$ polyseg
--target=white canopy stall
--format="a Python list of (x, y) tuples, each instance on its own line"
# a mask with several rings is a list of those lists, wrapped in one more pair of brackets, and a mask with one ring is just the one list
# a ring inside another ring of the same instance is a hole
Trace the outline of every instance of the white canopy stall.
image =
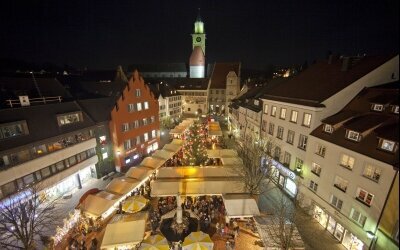
[(185, 166), (185, 167), (162, 168), (158, 170), (157, 177), (158, 179), (165, 178), (196, 178), (217, 177), (237, 177), (239, 173), (231, 168), (217, 167), (212, 166), (200, 167)]
[(120, 222), (107, 225), (101, 245), (101, 249), (134, 249), (143, 240), (145, 231), (145, 220), (135, 220), (137, 221)]
[(176, 144), (171, 144), (173, 143), (164, 145), (163, 150), (169, 151), (173, 153), (174, 154), (178, 153), (179, 151), (182, 147), (183, 146)]
[(156, 150), (152, 155), (152, 157), (159, 158), (166, 161), (170, 159), (174, 156), (175, 153), (174, 152), (162, 149), (163, 150)]
[(96, 217), (104, 216), (106, 217), (111, 213), (107, 211), (113, 210), (112, 209), (113, 205), (115, 205), (118, 201), (121, 196), (104, 191), (100, 191), (102, 192), (95, 194), (97, 195), (89, 195), (84, 201), (81, 205), (81, 207), (85, 213), (89, 216), (93, 218), (98, 218)]
[(139, 165), (139, 166), (143, 166), (154, 169), (155, 170), (161, 167), (166, 161), (166, 160), (158, 158), (151, 157), (147, 157), (142, 160), (142, 161)]
[(241, 158), (239, 157), (234, 157), (230, 158), (221, 158), (221, 163), (222, 161), (223, 166), (232, 166), (232, 165), (234, 166), (243, 165), (243, 162)]
[(140, 166), (138, 167), (131, 167), (127, 172), (125, 175), (125, 177), (126, 177), (138, 180), (138, 181), (142, 182), (148, 178), (155, 170), (151, 168), (144, 166)]
[(119, 177), (114, 179), (106, 186), (105, 191), (106, 191), (122, 195), (126, 194), (129, 192), (130, 192), (136, 188), (140, 183), (141, 182), (136, 179), (135, 179), (127, 177)]
[(238, 155), (236, 151), (232, 149), (213, 149), (211, 150), (207, 150), (207, 154), (208, 158), (228, 158), (237, 157)]
[(230, 195), (223, 194), (222, 196), (226, 210), (227, 216), (230, 218), (240, 218), (251, 217), (260, 215), (260, 212), (256, 202), (251, 196), (244, 194), (228, 194)]

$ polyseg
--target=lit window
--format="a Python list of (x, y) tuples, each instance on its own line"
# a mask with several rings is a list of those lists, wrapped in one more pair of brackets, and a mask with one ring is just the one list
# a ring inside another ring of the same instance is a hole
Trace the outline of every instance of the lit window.
[(271, 112), (271, 116), (275, 117), (276, 115), (277, 107), (276, 106), (272, 106)]
[(125, 140), (124, 143), (124, 149), (127, 150), (131, 148), (131, 141), (129, 140)]
[(326, 152), (326, 147), (322, 145), (318, 144), (317, 143), (316, 150), (315, 154), (320, 155), (318, 156), (324, 157)]
[(381, 143), (380, 148), (387, 151), (394, 152), (395, 150), (395, 144), (396, 146), (395, 142), (383, 139), (381, 139)]
[(351, 170), (351, 168), (352, 170), (355, 162), (355, 159), (354, 158), (349, 156), (350, 155), (342, 154), (341, 158), (340, 165), (347, 168)]
[(148, 133), (144, 133), (144, 140), (145, 142), (148, 141), (149, 137), (148, 138)]
[(372, 106), (372, 110), (377, 111), (383, 111), (383, 105), (381, 104), (373, 104)]
[(288, 130), (287, 139), (287, 143), (292, 144), (293, 144), (295, 135), (295, 132), (291, 130)]
[(150, 121), (150, 123), (154, 123), (155, 121), (155, 117), (153, 116), (151, 116)]
[(57, 118), (59, 126), (67, 125), (70, 124), (74, 123), (81, 122), (83, 121), (82, 117), (82, 113), (80, 112), (75, 113), (65, 114), (57, 116)]
[(379, 168), (375, 166), (371, 165), (367, 164), (369, 165), (366, 165), (363, 172), (363, 176), (364, 176), (377, 182), (378, 182), (382, 173), (382, 170)]
[(331, 204), (336, 208), (339, 210), (342, 208), (343, 202), (343, 201), (339, 199), (339, 198), (334, 195), (332, 195), (331, 198)]
[(311, 168), (311, 172), (318, 176), (320, 176), (321, 170), (321, 166), (318, 164), (313, 162)]
[(149, 109), (149, 103), (148, 102), (144, 102), (144, 108), (145, 110)]
[(104, 159), (107, 159), (108, 157), (108, 153), (106, 152), (105, 151), (102, 155), (103, 160)]
[(344, 192), (346, 192), (348, 185), (348, 181), (338, 176), (336, 176), (334, 182), (334, 186)]
[(393, 113), (398, 114), (399, 114), (399, 106), (394, 106), (393, 111)]
[(156, 130), (152, 130), (152, 138), (155, 138), (156, 136)]
[(26, 122), (24, 121), (18, 121), (18, 122), (3, 124), (0, 125), (0, 139), (3, 139), (17, 136), (29, 134)]
[(298, 147), (299, 148), (303, 150), (306, 150), (308, 138), (307, 136), (300, 134), (299, 138), (299, 142)]
[(324, 132), (331, 133), (333, 133), (333, 126), (329, 124), (324, 124)]
[(141, 90), (140, 89), (136, 89), (136, 90), (135, 94), (136, 92), (136, 97), (140, 97), (141, 95)]
[(315, 182), (311, 180), (310, 183), (309, 188), (315, 192), (316, 192), (318, 188), (318, 184)]
[(350, 218), (363, 227), (365, 224), (367, 217), (363, 215), (357, 210), (353, 208), (352, 209), (350, 214)]
[(295, 165), (296, 171), (301, 172), (303, 164), (303, 160), (302, 160), (298, 158), (296, 158)]
[(358, 188), (357, 192), (357, 196), (356, 199), (369, 206), (371, 206), (374, 196), (374, 195), (361, 188)]
[(139, 145), (141, 143), (141, 139), (140, 136), (137, 136), (136, 139), (136, 145)]
[(286, 117), (286, 108), (281, 108), (280, 113), (280, 119), (285, 119)]
[(148, 124), (147, 119), (148, 118), (143, 118), (143, 125), (147, 125)]
[(137, 103), (137, 111), (141, 111), (142, 109), (142, 103)]
[(303, 122), (303, 124), (301, 125), (308, 127), (312, 126), (311, 125), (311, 119), (312, 115), (308, 113), (304, 113)]
[(350, 130), (345, 131), (347, 132), (346, 138), (354, 141), (359, 141), (361, 140), (361, 136), (359, 132), (354, 131)]
[(297, 111), (292, 110), (291, 113), (290, 122), (292, 122), (297, 123), (298, 113)]
[(264, 113), (267, 114), (268, 114), (268, 104), (265, 104), (264, 107)]

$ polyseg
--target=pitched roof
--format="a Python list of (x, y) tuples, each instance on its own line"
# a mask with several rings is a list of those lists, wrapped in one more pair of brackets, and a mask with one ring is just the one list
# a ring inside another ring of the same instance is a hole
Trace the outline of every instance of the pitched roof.
[[(311, 135), (323, 140), (330, 142), (337, 145), (386, 163), (398, 168), (398, 152), (392, 153), (380, 150), (378, 146), (379, 138), (387, 139), (399, 143), (399, 125), (398, 121), (399, 119), (398, 114), (394, 114), (392, 109), (389, 105), (381, 112), (371, 110), (371, 99), (380, 96), (386, 96), (391, 97), (399, 94), (397, 88), (386, 88), (373, 87), (364, 89), (338, 113), (323, 120), (322, 122), (333, 125), (334, 127), (333, 133), (330, 134), (323, 131), (323, 123), (313, 131)], [(361, 133), (362, 137), (359, 143), (346, 138), (346, 130), (349, 129)]]
[(241, 66), (240, 62), (234, 62), (230, 63), (215, 63), (212, 73), (211, 79), (211, 83), (210, 88), (213, 89), (225, 89), (226, 87), (226, 78), (229, 72), (231, 71), (235, 72), (236, 75), (240, 77), (240, 66)]
[(265, 96), (265, 98), (280, 101), (311, 106), (323, 106), (322, 102), (351, 84), (394, 57), (395, 56), (366, 56), (353, 61), (356, 63), (351, 64), (349, 69), (343, 71), (342, 68), (345, 59), (336, 58), (330, 63), (326, 60), (315, 63), (299, 74), (270, 90)]
[(175, 96), (179, 95), (174, 86), (170, 84), (168, 84), (168, 81), (164, 81), (160, 82), (152, 79), (147, 83), (153, 93), (156, 98), (159, 98), (160, 94), (164, 99), (166, 97)]

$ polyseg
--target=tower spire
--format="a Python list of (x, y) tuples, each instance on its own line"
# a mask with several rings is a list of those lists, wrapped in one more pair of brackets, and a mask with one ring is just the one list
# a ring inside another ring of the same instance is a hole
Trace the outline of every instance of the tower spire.
[(198, 8), (198, 14), (196, 20), (196, 21), (201, 22), (200, 8)]

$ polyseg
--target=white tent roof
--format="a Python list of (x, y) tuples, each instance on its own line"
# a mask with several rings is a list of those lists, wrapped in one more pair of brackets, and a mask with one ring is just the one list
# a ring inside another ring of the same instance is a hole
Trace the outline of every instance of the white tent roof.
[(170, 135), (175, 134), (179, 135), (183, 134), (183, 133), (185, 129), (178, 127), (180, 128), (175, 128), (170, 130), (169, 134), (172, 134)]
[(190, 179), (186, 180), (172, 179), (174, 180), (156, 180), (151, 183), (152, 188), (151, 195), (154, 196), (166, 196), (175, 195), (179, 192), (183, 195), (220, 195), (226, 193), (243, 193), (244, 189), (243, 181), (236, 180), (232, 180), (232, 178), (213, 178), (209, 180), (205, 179), (199, 180)]
[(173, 141), (169, 144), (174, 144), (182, 146), (183, 144), (183, 140), (179, 139), (173, 139)]
[(172, 158), (175, 153), (174, 152), (162, 149), (163, 150), (156, 150), (152, 155), (152, 157), (159, 158), (165, 160), (165, 161), (171, 158)]
[(151, 157), (147, 157), (142, 160), (142, 162), (138, 165), (141, 166), (145, 166), (153, 169), (157, 169), (161, 167), (166, 161), (166, 160), (158, 158)]
[(174, 154), (178, 152), (182, 147), (181, 145), (175, 144), (166, 144), (165, 146), (164, 144), (163, 150), (169, 151), (174, 153)]
[(224, 158), (237, 157), (238, 155), (236, 151), (231, 149), (213, 149), (211, 150), (207, 150), (208, 159), (209, 158)]
[(243, 162), (241, 158), (237, 157), (233, 157), (231, 158), (221, 158), (221, 161), (224, 166), (233, 165), (243, 165)]
[(242, 194), (236, 195), (223, 195), (222, 196), (226, 210), (227, 216), (231, 218), (244, 217), (250, 217), (260, 215), (260, 212), (257, 205), (256, 201), (248, 195), (244, 195)]
[(120, 196), (109, 193), (105, 191), (103, 191), (95, 195), (89, 195), (84, 201), (81, 206), (83, 210), (84, 211), (89, 214), (96, 217), (100, 216), (104, 213), (115, 204)]
[(105, 190), (108, 191), (122, 195), (127, 193), (133, 190), (139, 185), (140, 181), (139, 181), (135, 179), (124, 177), (119, 177), (114, 179), (106, 186)]
[(145, 166), (140, 166), (136, 167), (131, 167), (124, 176), (130, 178), (135, 179), (141, 181), (145, 180), (148, 177), (156, 170), (147, 167)]
[(137, 221), (121, 222), (115, 223), (107, 225), (101, 245), (101, 249), (113, 249), (119, 246), (122, 247), (126, 246), (129, 247), (133, 247), (140, 243), (144, 239), (145, 225), (145, 220), (135, 220)]
[(217, 177), (233, 177), (238, 176), (238, 172), (233, 170), (232, 168), (227, 168), (218, 166), (214, 166), (198, 167), (184, 166), (186, 167), (180, 167), (162, 168), (158, 170), (157, 177), (158, 179), (165, 178), (196, 178)]

